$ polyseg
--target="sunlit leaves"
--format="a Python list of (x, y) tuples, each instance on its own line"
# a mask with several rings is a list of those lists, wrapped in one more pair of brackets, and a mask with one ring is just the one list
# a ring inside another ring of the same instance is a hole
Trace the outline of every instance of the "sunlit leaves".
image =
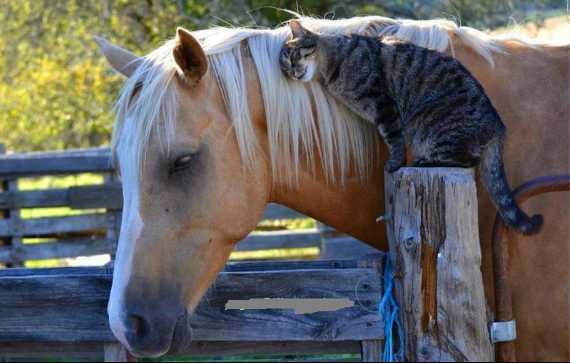
[(147, 53), (174, 35), (176, 25), (194, 29), (217, 25), (274, 26), (292, 17), (280, 9), (290, 9), (309, 15), (332, 17), (372, 14), (400, 17), (422, 18), (449, 17), (461, 20), (463, 24), (481, 27), (504, 25), (514, 20), (520, 21), (534, 12), (554, 8), (564, 9), (564, 2), (557, 0), (512, 0), (501, 2), (490, 0), (430, 0), (420, 1), (398, 0), (359, 0), (353, 1), (327, 0), (126, 0), (0, 0), (0, 143), (6, 143), (8, 150), (23, 151), (94, 146), (108, 143), (113, 123), (112, 107), (123, 81), (106, 65), (93, 40), (93, 35), (100, 35), (139, 54)]

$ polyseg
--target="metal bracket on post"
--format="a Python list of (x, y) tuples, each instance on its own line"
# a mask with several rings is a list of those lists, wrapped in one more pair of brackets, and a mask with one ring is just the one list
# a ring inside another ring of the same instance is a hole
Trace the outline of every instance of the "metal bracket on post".
[(378, 223), (383, 222), (381, 221), (387, 222), (391, 220), (391, 216), (390, 213), (386, 212), (385, 214), (381, 215), (376, 218), (376, 222)]
[(516, 320), (510, 320), (512, 321), (500, 322), (492, 322), (490, 332), (491, 341), (493, 344), (503, 342), (508, 342), (516, 340), (517, 336), (516, 329)]

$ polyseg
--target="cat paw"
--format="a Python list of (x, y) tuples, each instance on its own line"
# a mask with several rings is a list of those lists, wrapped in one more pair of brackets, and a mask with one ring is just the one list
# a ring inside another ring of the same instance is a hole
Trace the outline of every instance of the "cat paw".
[(404, 161), (400, 160), (388, 160), (385, 165), (385, 170), (390, 173), (392, 173), (396, 171), (401, 167), (404, 165)]

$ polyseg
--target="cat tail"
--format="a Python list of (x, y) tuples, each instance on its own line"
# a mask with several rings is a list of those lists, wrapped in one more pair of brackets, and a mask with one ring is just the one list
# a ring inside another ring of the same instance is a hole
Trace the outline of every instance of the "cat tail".
[(482, 181), (505, 224), (525, 235), (530, 235), (538, 233), (543, 223), (543, 217), (538, 214), (530, 217), (521, 210), (514, 199), (506, 178), (503, 160), (503, 139), (502, 135), (497, 137), (487, 145), (482, 153), (480, 168), (480, 172)]

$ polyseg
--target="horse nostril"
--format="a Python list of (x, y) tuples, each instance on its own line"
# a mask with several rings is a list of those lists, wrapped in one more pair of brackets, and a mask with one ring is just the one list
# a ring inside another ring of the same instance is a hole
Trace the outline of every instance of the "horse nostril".
[(148, 333), (148, 325), (143, 317), (136, 314), (130, 314), (127, 319), (127, 324), (128, 330), (130, 330), (133, 335), (138, 338), (144, 338)]

